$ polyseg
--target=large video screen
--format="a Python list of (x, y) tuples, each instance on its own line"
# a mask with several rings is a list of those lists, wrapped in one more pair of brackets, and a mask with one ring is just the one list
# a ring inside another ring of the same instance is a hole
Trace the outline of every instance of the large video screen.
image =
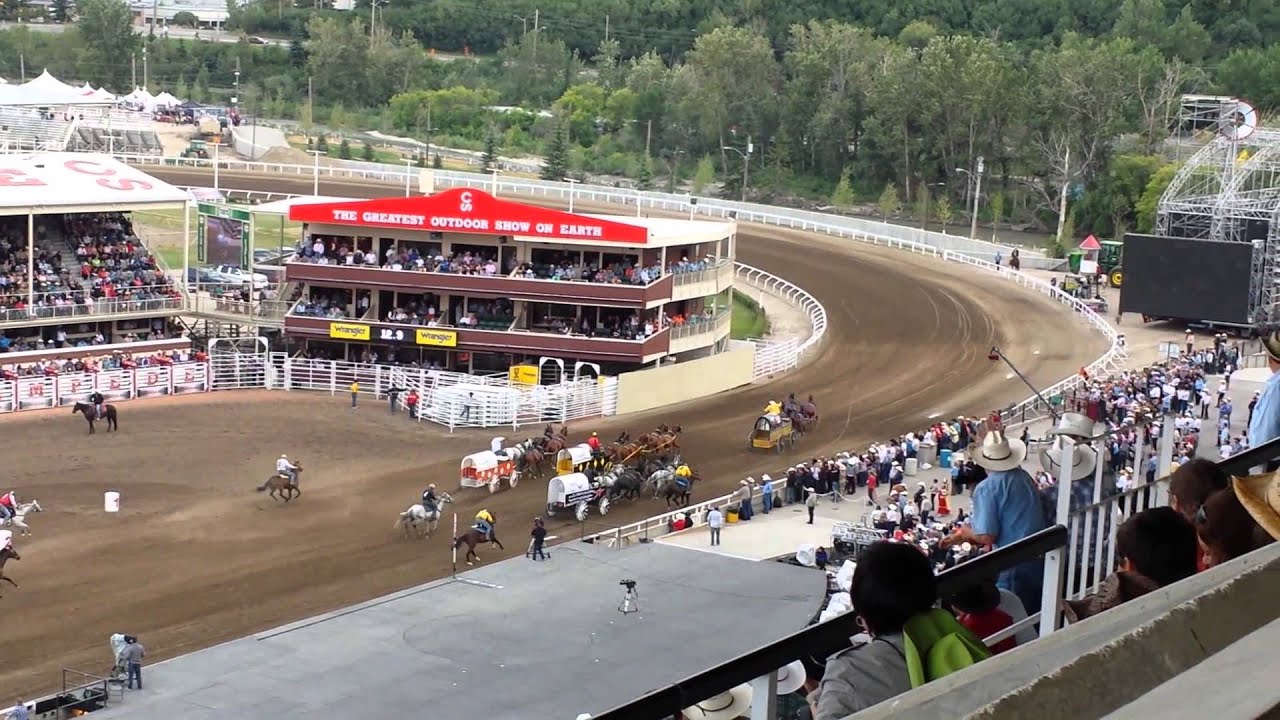
[(1134, 234), (1126, 234), (1124, 241), (1120, 310), (1162, 318), (1242, 324), (1249, 323), (1249, 290), (1253, 244), (1246, 242), (1228, 242)]
[(230, 265), (238, 267), (241, 265), (245, 226), (243, 222), (228, 218), (204, 215), (205, 226), (206, 260), (211, 265)]

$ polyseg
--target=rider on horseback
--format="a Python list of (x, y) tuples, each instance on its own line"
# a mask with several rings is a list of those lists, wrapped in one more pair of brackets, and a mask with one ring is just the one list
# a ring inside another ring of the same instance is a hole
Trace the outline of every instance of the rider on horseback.
[(690, 479), (692, 475), (692, 470), (688, 465), (682, 462), (677, 468), (674, 473), (676, 485), (682, 489), (687, 489), (690, 485)]
[(800, 411), (800, 406), (795, 398), (794, 393), (788, 394), (788, 396), (782, 407), (782, 412), (789, 416)]
[(105, 415), (105, 400), (102, 394), (95, 390), (88, 398), (89, 402), (93, 405), (96, 415), (96, 419), (102, 419)]
[(16, 516), (16, 512), (19, 503), (15, 493), (11, 491), (0, 496), (0, 526), (7, 525), (12, 518)]
[(475, 529), (479, 531), (483, 534), (485, 540), (492, 540), (493, 526), (495, 521), (493, 515), (486, 509), (482, 509), (475, 517)]
[(436, 484), (429, 484), (427, 488), (422, 494), (422, 504), (428, 513), (433, 513), (437, 511), (438, 507), (438, 500), (435, 492)]
[(297, 472), (298, 468), (289, 461), (286, 454), (282, 454), (277, 461), (276, 470), (281, 476), (289, 479), (290, 486), (297, 487), (298, 477)]

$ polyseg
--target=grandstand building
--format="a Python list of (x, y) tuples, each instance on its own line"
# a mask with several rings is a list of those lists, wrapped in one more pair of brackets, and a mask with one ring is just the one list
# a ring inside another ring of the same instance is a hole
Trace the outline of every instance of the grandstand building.
[(509, 367), (550, 358), (588, 362), (617, 372), (675, 356), (696, 357), (727, 348), (737, 223), (571, 213), (512, 202), (472, 189), (453, 189), (433, 195), (369, 200), (302, 199), (289, 201), (289, 220), (305, 223), (298, 254), (286, 266), (286, 284), (297, 286), (295, 302), (284, 319), (285, 333), (319, 356), (343, 359), (411, 362), (469, 372), (506, 371)]
[(189, 201), (188, 193), (110, 158), (93, 154), (48, 153), (0, 155), (0, 371), (12, 376), (31, 369), (32, 363), (63, 362), (69, 358), (108, 355), (115, 351), (141, 353), (190, 349), (176, 318), (184, 307), (184, 290), (133, 229), (130, 211), (185, 210)]
[(24, 84), (0, 84), (0, 151), (60, 152), (65, 151), (141, 154), (163, 154), (163, 146), (152, 125), (153, 119), (150, 113), (127, 110), (116, 106), (117, 98), (107, 91), (86, 86), (78, 87), (64, 83), (46, 72)]

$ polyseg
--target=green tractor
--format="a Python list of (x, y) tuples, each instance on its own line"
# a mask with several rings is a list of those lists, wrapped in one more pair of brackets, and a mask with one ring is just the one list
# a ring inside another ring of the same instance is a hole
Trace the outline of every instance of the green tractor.
[(192, 139), (188, 147), (182, 152), (182, 157), (188, 158), (209, 159), (209, 155), (206, 140)]
[(1100, 241), (1101, 247), (1098, 257), (1099, 272), (1106, 275), (1109, 286), (1113, 288), (1120, 288), (1123, 280), (1122, 260), (1123, 254), (1123, 242), (1115, 240)]

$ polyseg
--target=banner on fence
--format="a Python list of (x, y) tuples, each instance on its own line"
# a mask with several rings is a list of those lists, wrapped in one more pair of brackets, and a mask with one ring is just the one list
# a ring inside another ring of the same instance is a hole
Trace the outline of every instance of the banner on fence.
[(207, 391), (211, 389), (209, 379), (209, 368), (207, 364), (201, 363), (173, 366), (171, 373), (171, 385), (173, 394), (183, 394)]
[(14, 381), (0, 380), (0, 413), (13, 412), (16, 408), (16, 404), (15, 400), (16, 394)]
[(172, 368), (163, 366), (140, 368), (134, 373), (135, 398), (164, 396), (172, 392)]
[(106, 402), (121, 401), (131, 399), (133, 395), (133, 375), (136, 370), (128, 370), (121, 369), (97, 372), (97, 391), (103, 395)]
[(58, 404), (63, 406), (70, 405), (80, 402), (87, 402), (89, 397), (94, 391), (96, 387), (96, 379), (94, 374), (90, 373), (72, 373), (56, 377), (57, 397)]
[(87, 402), (89, 397), (95, 390), (101, 393), (107, 402), (119, 402), (134, 398), (163, 396), (176, 393), (206, 392), (210, 389), (208, 365), (204, 363), (184, 363), (172, 366), (154, 366), (102, 371), (95, 373), (71, 373), (54, 376), (18, 378), (12, 381), (0, 381), (0, 413), (73, 405), (78, 402)]
[(17, 398), (17, 405), (16, 409), (21, 410), (51, 408), (56, 406), (56, 384), (53, 377), (29, 377), (16, 380)]

